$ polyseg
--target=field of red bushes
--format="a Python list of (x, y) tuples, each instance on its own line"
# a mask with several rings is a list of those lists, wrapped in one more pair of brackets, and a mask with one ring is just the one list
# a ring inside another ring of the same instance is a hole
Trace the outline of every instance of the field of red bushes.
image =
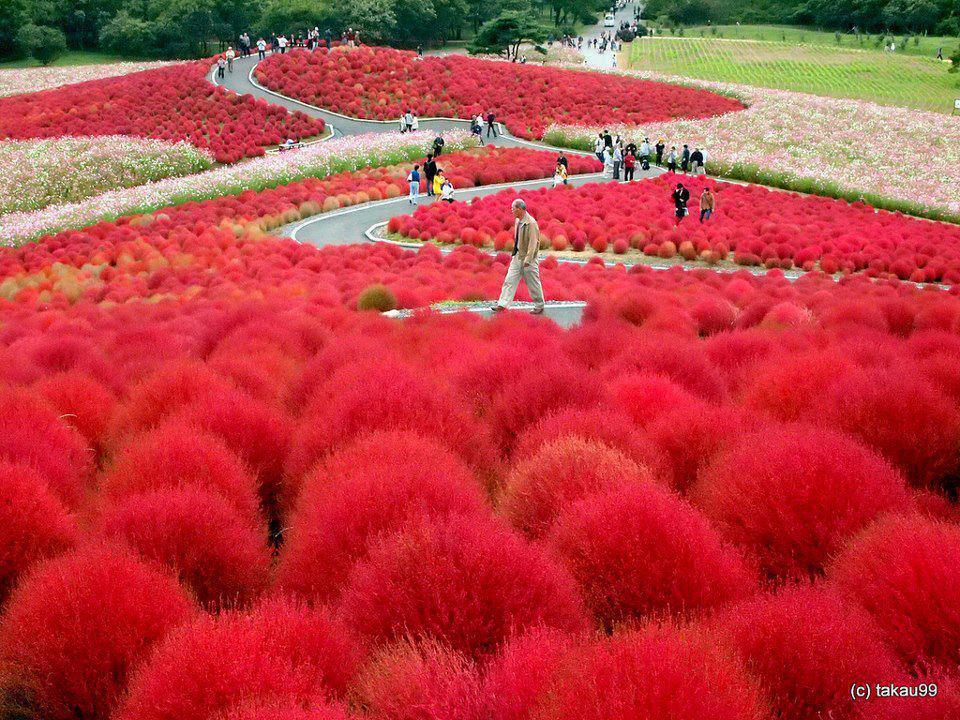
[[(163, 210), (58, 235), (0, 255), (0, 716), (52, 720), (425, 720), (540, 720), (664, 718), (670, 720), (942, 719), (960, 713), (960, 517), (955, 501), (960, 473), (960, 293), (856, 276), (837, 281), (815, 271), (792, 283), (775, 270), (766, 275), (612, 267), (541, 262), (548, 297), (589, 300), (582, 325), (570, 330), (520, 312), (488, 322), (474, 315), (421, 312), (402, 322), (355, 309), (361, 293), (378, 284), (403, 307), (420, 307), (441, 299), (495, 299), (509, 258), (464, 246), (445, 256), (433, 245), (414, 252), (376, 244), (319, 249), (264, 234), (264, 230), (313, 211), (402, 191), (397, 171), (370, 170)], [(936, 697), (853, 702), (852, 683), (936, 686)]]
[(510, 64), (455, 55), (417, 59), (416, 53), (376, 47), (363, 47), (353, 49), (273, 55), (258, 65), (255, 74), (260, 83), (287, 96), (349, 116), (381, 120), (396, 120), (409, 109), (420, 116), (469, 118), (493, 112), (514, 136), (539, 139), (551, 123), (597, 126), (604, 123), (633, 125), (681, 118), (696, 119), (744, 109), (738, 101), (703, 90), (625, 77), (539, 66)]
[[(667, 175), (632, 183), (609, 183), (520, 192), (539, 222), (545, 246), (557, 250), (627, 253), (632, 249), (653, 256), (715, 262), (726, 260), (740, 265), (787, 269), (820, 270), (831, 274), (861, 272), (871, 277), (954, 284), (960, 282), (960, 226), (922, 220), (842, 200), (770, 190), (762, 187)], [(509, 206), (518, 193), (509, 190), (465, 204), (423, 206), (412, 215), (393, 218), (388, 229), (409, 238), (504, 249), (512, 243), (512, 217)], [(677, 182), (684, 182), (691, 192), (690, 215), (677, 227), (671, 194)], [(707, 223), (698, 223), (698, 201), (705, 185), (712, 188), (719, 208)]]
[(206, 77), (210, 67), (210, 61), (195, 61), (127, 75), (68, 85), (45, 91), (0, 98), (0, 139), (25, 139), (76, 136), (126, 135), (172, 141), (187, 141), (198, 147), (209, 149), (218, 162), (229, 163), (263, 154), (265, 146), (276, 145), (291, 137), (297, 139), (322, 134), (324, 122), (298, 112), (289, 113), (283, 108), (249, 96), (240, 96), (210, 84)]

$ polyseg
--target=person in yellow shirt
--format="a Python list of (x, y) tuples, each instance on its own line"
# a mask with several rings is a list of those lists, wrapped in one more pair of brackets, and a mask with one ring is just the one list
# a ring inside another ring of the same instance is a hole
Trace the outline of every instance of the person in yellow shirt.
[(442, 187), (446, 179), (442, 170), (443, 169), (438, 168), (436, 174), (433, 179), (433, 195), (440, 196), (442, 191)]

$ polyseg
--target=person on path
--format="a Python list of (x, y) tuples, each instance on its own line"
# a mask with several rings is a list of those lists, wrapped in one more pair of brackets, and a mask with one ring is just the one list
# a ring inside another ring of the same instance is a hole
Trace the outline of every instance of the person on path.
[(445, 176), (441, 168), (437, 168), (437, 173), (433, 180), (433, 195), (438, 196), (442, 195), (442, 188), (446, 180)]
[(636, 157), (632, 152), (628, 151), (623, 160), (624, 172), (624, 181), (628, 182), (633, 180), (634, 176), (636, 161)]
[(257, 42), (258, 58), (260, 60), (264, 60), (266, 52), (266, 43), (263, 38), (259, 38)]
[(651, 151), (651, 147), (648, 138), (645, 137), (640, 147), (639, 154), (639, 159), (644, 170), (649, 169), (649, 163)]
[(221, 79), (225, 77), (225, 71), (227, 66), (227, 62), (225, 58), (221, 56), (217, 60), (217, 77)]
[(324, 34), (327, 50), (332, 49), (332, 33), (329, 28), (325, 30), (325, 36)]
[(605, 130), (603, 135), (604, 141), (605, 146), (612, 149), (613, 145), (613, 138), (609, 131)]
[(678, 226), (689, 212), (687, 206), (690, 196), (690, 192), (682, 183), (678, 183), (675, 190), (672, 195), (675, 206), (676, 225)]
[(417, 163), (408, 175), (407, 180), (409, 184), (409, 194), (408, 203), (415, 205), (418, 204), (421, 176), (419, 171), (420, 167)]
[(482, 115), (478, 113), (471, 123), (471, 133), (476, 136), (479, 146), (484, 146), (483, 133), (483, 120)]
[(692, 171), (694, 176), (705, 174), (705, 161), (703, 153), (701, 152), (699, 148), (695, 148), (690, 157), (690, 161), (692, 166)]
[(433, 154), (428, 154), (424, 167), (424, 174), (426, 179), (427, 191), (427, 196), (433, 196), (433, 185), (434, 179), (437, 173), (437, 166)]
[(422, 45), (418, 45), (417, 48), (417, 54), (419, 59), (423, 59), (423, 49)]
[(631, 141), (626, 145), (624, 150), (625, 154), (632, 153), (636, 156), (638, 155), (638, 148), (635, 142)]
[(665, 142), (663, 138), (659, 138), (657, 142), (655, 147), (656, 155), (656, 164), (659, 168), (662, 166), (663, 156), (665, 149)]
[(620, 180), (620, 171), (623, 161), (623, 153), (619, 144), (614, 146), (613, 151), (613, 180)]
[(278, 49), (278, 39), (275, 33), (271, 33), (270, 38), (270, 44), (271, 54), (276, 53)]
[(533, 314), (543, 314), (545, 301), (539, 273), (538, 255), (540, 246), (540, 232), (536, 219), (527, 211), (525, 202), (518, 197), (512, 204), (512, 210), (515, 218), (514, 231), (514, 243), (511, 260), (504, 280), (500, 296), (493, 308), (493, 312), (501, 312), (507, 309), (513, 300), (522, 277), (534, 304)]
[(688, 145), (684, 143), (680, 158), (680, 163), (681, 171), (685, 174), (689, 172), (690, 164), (690, 151)]
[(942, 47), (939, 47), (937, 53), (937, 58), (938, 62), (943, 60), (943, 51)]
[(441, 185), (440, 200), (449, 203), (454, 203), (454, 188), (451, 181), (449, 179), (445, 179)]
[(558, 160), (553, 178), (553, 187), (556, 187), (561, 184), (566, 185), (568, 181), (567, 167)]
[(414, 117), (412, 111), (408, 108), (403, 117), (403, 120), (406, 132), (413, 132)]
[(569, 172), (569, 163), (568, 159), (563, 151), (561, 150), (557, 159), (557, 164), (564, 167), (565, 171)]
[(709, 187), (705, 187), (701, 195), (699, 203), (700, 209), (700, 223), (702, 224), (705, 220), (709, 220), (713, 213), (716, 207), (716, 198)]
[(614, 165), (613, 152), (612, 148), (608, 148), (604, 147), (603, 153), (604, 173), (608, 175), (612, 178), (613, 177)]
[(495, 117), (493, 111), (487, 113), (487, 125), (486, 136), (489, 138), (492, 132), (493, 137), (497, 137), (497, 131), (495, 125)]
[(232, 73), (233, 69), (234, 60), (236, 57), (236, 53), (232, 46), (229, 46), (227, 50), (225, 55), (227, 62), (227, 67), (229, 72)]
[(433, 141), (434, 154), (433, 152), (434, 157), (439, 157), (442, 153), (445, 142), (441, 131)]
[(277, 45), (279, 48), (281, 54), (285, 54), (286, 49), (288, 42), (285, 36), (282, 35), (277, 38)]
[(595, 142), (595, 153), (597, 157), (600, 162), (605, 162), (605, 150), (606, 146), (604, 141), (604, 137), (601, 132)]
[(675, 146), (671, 146), (671, 148), (667, 156), (667, 168), (669, 173), (675, 173), (677, 169), (677, 155)]

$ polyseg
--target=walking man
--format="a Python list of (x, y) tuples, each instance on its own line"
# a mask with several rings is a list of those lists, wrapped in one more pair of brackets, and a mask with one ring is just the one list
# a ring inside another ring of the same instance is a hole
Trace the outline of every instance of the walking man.
[(495, 125), (495, 117), (493, 111), (488, 112), (487, 119), (487, 125), (486, 136), (489, 138), (492, 132), (493, 137), (497, 137), (497, 131)]
[(700, 223), (702, 224), (705, 220), (709, 220), (716, 206), (716, 199), (709, 187), (705, 187), (701, 195), (699, 203), (700, 207)]
[(441, 131), (433, 141), (434, 154), (433, 152), (434, 157), (439, 157), (442, 153), (445, 142)]
[(544, 310), (544, 297), (539, 272), (538, 256), (540, 243), (540, 232), (536, 219), (527, 212), (525, 202), (518, 197), (512, 204), (512, 209), (515, 219), (514, 246), (511, 259), (499, 299), (493, 308), (493, 312), (501, 312), (507, 309), (513, 300), (521, 278), (523, 278), (534, 304), (533, 314), (542, 314)]
[(688, 173), (690, 165), (690, 151), (688, 145), (684, 143), (681, 153), (680, 160), (680, 164), (681, 170), (684, 174)]
[(692, 171), (694, 176), (701, 174), (705, 174), (704, 165), (705, 162), (703, 154), (699, 148), (695, 148), (690, 157), (690, 161), (692, 165)]
[(433, 154), (428, 154), (423, 170), (426, 179), (427, 195), (432, 197), (433, 193), (433, 182), (437, 172), (437, 166)]
[(665, 149), (665, 142), (663, 138), (659, 138), (655, 146), (656, 156), (656, 164), (659, 168), (662, 166), (663, 157)]
[(227, 50), (225, 55), (227, 62), (228, 71), (231, 73), (233, 72), (233, 66), (236, 53), (231, 45)]
[(690, 198), (690, 192), (682, 183), (678, 183), (675, 190), (671, 196), (675, 204), (676, 225), (678, 226), (688, 213), (687, 205)]
[(258, 58), (261, 61), (265, 59), (266, 43), (263, 38), (259, 38), (257, 42)]
[(419, 165), (415, 164), (412, 171), (409, 174), (407, 180), (409, 184), (409, 194), (408, 203), (415, 205), (418, 204), (420, 181)]
[(605, 158), (605, 151), (606, 145), (605, 145), (603, 133), (599, 133), (596, 141), (595, 142), (595, 154), (600, 162), (604, 162)]
[(624, 174), (624, 181), (632, 181), (634, 177), (636, 158), (632, 151), (628, 151), (623, 160)]
[(412, 132), (413, 130), (414, 117), (412, 112), (409, 108), (404, 115), (403, 120), (406, 132)]

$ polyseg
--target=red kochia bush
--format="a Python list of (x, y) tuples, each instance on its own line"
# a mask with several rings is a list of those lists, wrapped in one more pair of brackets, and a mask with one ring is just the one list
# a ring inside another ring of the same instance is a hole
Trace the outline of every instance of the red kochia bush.
[(698, 410), (704, 408), (704, 403), (673, 381), (664, 376), (644, 373), (630, 373), (618, 376), (607, 388), (611, 403), (631, 417), (638, 426), (643, 427), (662, 414), (682, 406), (694, 408)]
[(270, 555), (266, 541), (266, 529), (250, 523), (220, 495), (195, 487), (163, 489), (126, 498), (106, 508), (101, 519), (102, 532), (108, 538), (125, 543), (145, 558), (168, 566), (205, 606), (214, 609), (249, 602), (267, 585), (270, 565)]
[(736, 659), (713, 647), (708, 639), (683, 635), (674, 628), (652, 626), (596, 641), (570, 657), (550, 690), (543, 694), (535, 717), (539, 720), (635, 720), (639, 718), (662, 718), (666, 720), (760, 720), (768, 717), (766, 704), (754, 682)]
[(848, 543), (827, 569), (828, 577), (850, 592), (874, 617), (905, 662), (921, 665), (928, 662), (955, 665), (960, 659), (960, 526), (911, 514), (907, 516), (889, 516), (878, 521)]
[(318, 701), (311, 703), (309, 707), (303, 707), (294, 703), (288, 704), (282, 703), (265, 705), (251, 704), (246, 704), (235, 707), (216, 716), (216, 720), (348, 720), (348, 716), (343, 706), (338, 703)]
[(117, 400), (108, 388), (89, 376), (79, 372), (73, 371), (48, 376), (39, 380), (33, 387), (60, 415), (67, 422), (79, 431), (90, 445), (98, 447)]
[(17, 579), (33, 562), (66, 550), (75, 542), (77, 532), (74, 519), (55, 496), (49, 490), (45, 481), (36, 471), (24, 465), (0, 464), (0, 606), (2, 606)]
[(483, 716), (500, 720), (526, 720), (531, 717), (536, 705), (567, 657), (574, 652), (578, 638), (563, 632), (547, 628), (537, 627), (510, 639), (485, 666), (482, 689)]
[(883, 512), (907, 508), (910, 500), (902, 476), (881, 458), (852, 439), (832, 431), (803, 426), (767, 427), (741, 438), (705, 468), (691, 494), (695, 505), (701, 508), (727, 538), (754, 551), (764, 570), (772, 576), (796, 578), (819, 574), (827, 560), (849, 536), (857, 532)]
[(412, 368), (368, 360), (340, 368), (315, 393), (301, 419), (301, 424), (294, 435), (287, 464), (288, 475), (295, 479), (302, 477), (326, 453), (368, 431), (404, 429), (416, 431), (444, 442), (472, 464), (483, 465), (489, 461), (489, 442), (485, 440), (483, 428), (475, 421), (462, 402), (446, 387)]
[(128, 441), (111, 467), (104, 473), (101, 483), (101, 491), (104, 497), (111, 501), (154, 490), (190, 487), (200, 487), (219, 494), (231, 503), (247, 521), (255, 522), (260, 520), (255, 482), (238, 458), (226, 448), (218, 438), (194, 426), (172, 421)]
[(69, 507), (74, 507), (81, 501), (92, 467), (92, 453), (80, 434), (61, 420), (55, 411), (28, 390), (0, 390), (0, 461), (28, 465), (36, 469), (48, 484), (50, 489)]
[(565, 436), (544, 444), (529, 458), (519, 458), (507, 477), (499, 502), (500, 509), (513, 526), (532, 537), (540, 537), (546, 533), (563, 506), (589, 493), (630, 484), (643, 485), (654, 481), (649, 470), (636, 464), (622, 453), (606, 445), (574, 436)]
[(0, 624), (0, 667), (6, 667), (3, 692), (11, 702), (22, 705), (27, 717), (35, 715), (48, 720), (106, 720), (124, 689), (129, 671), (147, 656), (153, 644), (195, 612), (192, 602), (173, 579), (118, 549), (93, 546), (42, 563), (30, 572), (10, 597)]
[(843, 720), (860, 717), (863, 707), (851, 701), (850, 688), (853, 683), (889, 683), (904, 679), (906, 674), (892, 650), (883, 640), (879, 629), (868, 613), (856, 603), (843, 599), (837, 588), (822, 585), (789, 587), (776, 595), (763, 594), (725, 610), (716, 622), (716, 629), (732, 642), (751, 672), (760, 679), (775, 707), (775, 716), (784, 720), (805, 720), (822, 717)]
[(561, 511), (547, 539), (548, 544), (580, 585), (587, 604), (601, 624), (607, 628), (650, 615), (686, 614), (742, 598), (754, 590), (757, 579), (738, 550), (722, 542), (718, 534), (697, 510), (664, 488), (647, 484), (621, 486), (584, 497)]
[(324, 610), (312, 610), (289, 600), (273, 599), (262, 603), (248, 613), (230, 612), (215, 616), (205, 616), (171, 634), (131, 680), (128, 697), (115, 715), (115, 720), (176, 720), (211, 717), (240, 703), (305, 705), (343, 694), (356, 671), (362, 653), (353, 635)]
[(427, 639), (419, 642), (402, 641), (378, 652), (362, 670), (353, 689), (354, 698), (370, 717), (380, 720), (477, 720), (480, 696), (478, 671), (472, 661), (435, 640)]
[(340, 601), (341, 612), (362, 635), (376, 642), (389, 642), (402, 637), (434, 637), (449, 644), (455, 650), (477, 658), (491, 651), (510, 634), (536, 624), (581, 631), (585, 626), (584, 610), (571, 577), (537, 548), (529, 544), (498, 523), (484, 518), (454, 516), (420, 523), (383, 538), (372, 546), (367, 557), (354, 568)]
[(481, 513), (486, 507), (480, 486), (460, 459), (437, 441), (407, 431), (373, 433), (331, 455), (308, 477), (296, 511), (291, 518), (291, 530), (282, 550), (278, 579), (281, 586), (306, 598), (323, 600), (337, 595), (354, 561), (365, 556), (367, 540), (383, 532), (396, 530), (411, 522), (432, 515)]

